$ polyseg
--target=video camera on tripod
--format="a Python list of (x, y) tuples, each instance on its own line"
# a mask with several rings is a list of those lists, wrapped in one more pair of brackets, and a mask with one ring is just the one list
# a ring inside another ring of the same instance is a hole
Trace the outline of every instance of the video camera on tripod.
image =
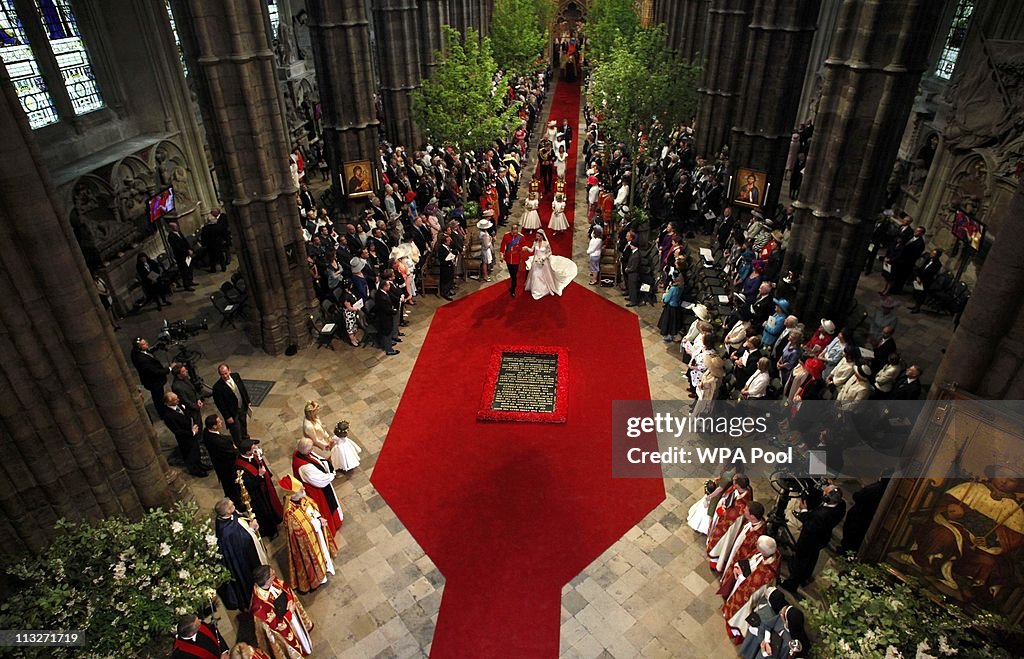
[(795, 539), (789, 528), (786, 513), (790, 500), (796, 498), (804, 500), (810, 509), (816, 507), (820, 502), (823, 495), (823, 489), (831, 483), (828, 479), (820, 478), (798, 477), (788, 471), (777, 471), (772, 473), (769, 480), (772, 488), (777, 494), (775, 505), (772, 511), (767, 515), (767, 534), (776, 539), (779, 547), (790, 549), (795, 546)]
[(184, 344), (185, 340), (191, 338), (208, 329), (208, 323), (205, 318), (197, 322), (191, 322), (184, 320), (170, 322), (165, 319), (154, 346), (153, 350), (162, 350), (170, 352), (172, 347), (177, 349), (170, 362), (181, 364), (187, 367), (190, 381), (198, 393), (204, 397), (212, 392), (198, 373), (195, 363), (204, 356), (201, 351), (192, 349)]
[(180, 320), (171, 322), (165, 319), (162, 328), (158, 334), (156, 344), (159, 349), (167, 349), (167, 345), (180, 343), (199, 334), (200, 332), (208, 330), (208, 322), (205, 318), (199, 321), (190, 323), (188, 320)]

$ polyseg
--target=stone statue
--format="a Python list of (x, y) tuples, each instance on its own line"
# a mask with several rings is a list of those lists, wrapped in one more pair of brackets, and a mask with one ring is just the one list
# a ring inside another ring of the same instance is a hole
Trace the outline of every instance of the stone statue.
[(158, 181), (162, 187), (173, 187), (178, 210), (189, 207), (194, 203), (189, 176), (189, 170), (183, 158), (171, 158), (165, 145), (159, 145), (156, 150), (154, 156)]
[(945, 131), (946, 141), (953, 151), (964, 151), (983, 146), (998, 144), (1019, 134), (1024, 124), (1024, 116), (1018, 111), (1024, 99), (1024, 48), (1022, 42), (988, 42), (985, 49), (989, 56), (976, 55), (972, 66), (957, 67), (957, 77), (946, 96), (953, 106)]

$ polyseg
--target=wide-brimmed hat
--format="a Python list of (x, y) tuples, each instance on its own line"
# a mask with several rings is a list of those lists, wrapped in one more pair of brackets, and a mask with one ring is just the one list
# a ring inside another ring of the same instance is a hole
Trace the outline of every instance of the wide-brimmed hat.
[(716, 377), (722, 377), (725, 375), (724, 366), (724, 362), (721, 357), (715, 354), (712, 354), (705, 357), (705, 365), (711, 374)]
[(693, 313), (697, 318), (706, 322), (710, 321), (710, 315), (706, 306), (702, 304), (697, 304), (692, 307)]
[(477, 228), (481, 230), (485, 230), (489, 229), (493, 227), (493, 223), (486, 219), (483, 219), (476, 223)]
[(783, 240), (783, 231), (777, 229), (771, 232), (771, 236), (775, 241), (780, 242)]
[(817, 358), (808, 358), (804, 363), (804, 369), (814, 377), (821, 380), (825, 366), (825, 362)]
[(551, 127), (557, 127), (557, 121), (553, 119), (548, 122), (548, 126)]
[(781, 308), (784, 313), (789, 313), (790, 306), (790, 302), (786, 299), (782, 298), (782, 299), (777, 298), (773, 300), (774, 304), (780, 308)]
[(764, 219), (764, 214), (759, 210), (753, 210), (752, 212), (752, 216), (757, 219), (762, 220)]
[(366, 261), (358, 257), (353, 257), (350, 261), (350, 267), (353, 273), (353, 274), (361, 272), (367, 265)]
[(869, 380), (872, 374), (872, 370), (869, 364), (864, 363), (856, 366), (855, 370), (855, 374), (861, 378), (865, 380)]
[(821, 328), (828, 334), (835, 334), (835, 324), (830, 320), (822, 318), (820, 324)]

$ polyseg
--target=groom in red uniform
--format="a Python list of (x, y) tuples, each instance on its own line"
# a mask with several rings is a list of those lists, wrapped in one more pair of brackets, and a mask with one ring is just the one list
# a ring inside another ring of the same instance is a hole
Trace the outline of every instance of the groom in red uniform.
[(504, 235), (500, 247), (500, 255), (507, 265), (510, 277), (510, 292), (512, 297), (516, 297), (517, 277), (518, 269), (522, 259), (522, 249), (524, 246), (524, 241), (523, 237), (520, 233), (520, 225), (514, 222), (511, 227), (511, 231)]

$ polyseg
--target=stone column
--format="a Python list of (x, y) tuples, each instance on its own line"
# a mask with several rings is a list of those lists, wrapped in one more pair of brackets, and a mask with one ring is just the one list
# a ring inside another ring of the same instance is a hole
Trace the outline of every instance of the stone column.
[(481, 21), (481, 9), (480, 0), (449, 0), (449, 15), (451, 22), (451, 26), (455, 28), (465, 36), (467, 28), (472, 28), (480, 33)]
[(401, 144), (411, 151), (418, 149), (423, 141), (422, 133), (413, 121), (411, 106), (411, 92), (419, 87), (422, 81), (421, 53), (417, 25), (419, 15), (416, 0), (375, 0), (376, 45), (378, 49), (385, 128), (388, 136), (395, 144)]
[(333, 167), (334, 186), (336, 190), (346, 191), (345, 182), (340, 180), (343, 163), (368, 159), (374, 171), (374, 186), (377, 180), (378, 122), (374, 101), (375, 83), (370, 42), (369, 23), (364, 2), (339, 2), (335, 0), (307, 0), (313, 51), (320, 96), (323, 106), (323, 133)]
[(773, 209), (780, 195), (791, 137), (795, 124), (803, 80), (820, 7), (820, 0), (757, 0), (747, 35), (748, 42), (743, 78), (738, 96), (730, 146), (730, 158), (734, 167), (746, 167), (767, 172), (770, 187), (764, 195), (764, 208)]
[(865, 256), (869, 230), (884, 200), (885, 185), (894, 163), (902, 131), (906, 123), (926, 61), (927, 46), (936, 28), (942, 3), (919, 0), (844, 0), (831, 50), (826, 62), (823, 90), (794, 225), (784, 267), (802, 272), (794, 311), (803, 318), (828, 317), (842, 322), (849, 312)]
[(52, 534), (56, 519), (82, 520), (118, 514), (139, 515), (149, 507), (166, 506), (189, 493), (175, 471), (168, 470), (136, 385), (135, 369), (129, 369), (113, 331), (100, 304), (82, 254), (64, 213), (55, 208), (55, 191), (7, 73), (0, 66), (0, 454), (5, 462), (0, 486), (0, 556), (10, 557), (21, 551), (41, 549)]
[(438, 64), (434, 53), (441, 50), (443, 45), (442, 32), (442, 26), (450, 24), (448, 0), (419, 0), (419, 23), (420, 27), (419, 38), (421, 49), (420, 59), (422, 67), (422, 77), (427, 79)]
[[(983, 264), (970, 300), (934, 377), (932, 391), (955, 384), (957, 388), (984, 399), (1021, 400), (1024, 396), (1024, 308), (1018, 303), (1024, 296), (1024, 264), (1020, 257), (1019, 245), (1012, 235), (1001, 235), (994, 243)], [(1000, 209), (1004, 216), (1001, 226), (1010, 227), (1017, 226), (1024, 215), (1024, 177), (1017, 181), (1016, 191), (1009, 204)]]
[(843, 0), (821, 0), (821, 5), (818, 17), (817, 26), (811, 47), (804, 80), (801, 91), (801, 96), (798, 113), (798, 121), (803, 122), (813, 117), (819, 97), (821, 79), (823, 72), (824, 62), (830, 50), (835, 31), (836, 22)]
[(668, 47), (677, 57), (698, 63), (704, 51), (705, 33), (707, 28), (710, 4), (710, 0), (656, 0), (655, 9), (655, 21), (666, 24)]
[(480, 7), (480, 26), (479, 31), (482, 37), (489, 35), (492, 16), (493, 16), (494, 4), (494, 0), (478, 0)]
[(703, 59), (704, 68), (701, 85), (698, 89), (701, 97), (697, 118), (696, 135), (696, 152), (710, 157), (721, 149), (728, 142), (744, 67), (748, 64), (745, 56), (748, 37), (747, 30), (755, 0), (711, 0), (708, 16), (708, 37)]
[(194, 79), (208, 139), (217, 170), (241, 270), (249, 287), (250, 317), (246, 330), (251, 341), (270, 354), (279, 354), (289, 346), (305, 346), (309, 336), (307, 319), (314, 305), (312, 285), (305, 263), (304, 243), (296, 215), (296, 187), (289, 170), (290, 143), (264, 5), (261, 0), (225, 0), (219, 3), (202, 0), (173, 0), (182, 44)]

